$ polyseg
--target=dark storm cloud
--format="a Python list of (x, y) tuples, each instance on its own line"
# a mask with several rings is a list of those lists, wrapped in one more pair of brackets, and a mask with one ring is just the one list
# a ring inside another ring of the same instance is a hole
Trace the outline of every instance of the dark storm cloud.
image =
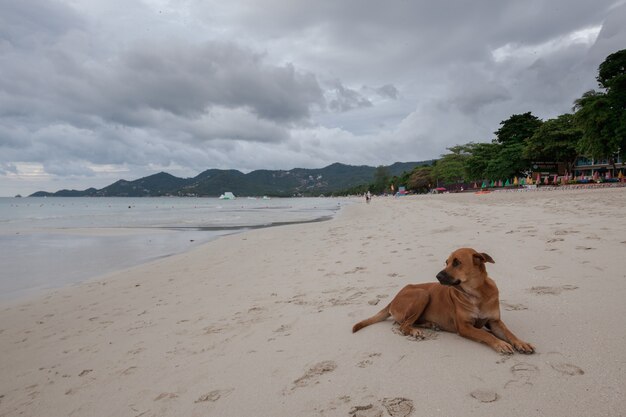
[(265, 63), (262, 56), (231, 43), (213, 42), (195, 45), (184, 42), (143, 42), (128, 50), (112, 68), (112, 76), (103, 90), (106, 102), (131, 112), (145, 108), (164, 111), (180, 116), (196, 116), (216, 105), (231, 108), (247, 108), (261, 118), (283, 122), (297, 121), (309, 118), (311, 105), (323, 106), (322, 92), (314, 75), (297, 71), (293, 65), (274, 66)]
[[(382, 2), (374, 0), (321, 1), (301, 3), (282, 0), (271, 0), (262, 7), (247, 7), (237, 18), (258, 36), (266, 37), (306, 35), (311, 32), (317, 35), (315, 40), (324, 46), (326, 51), (340, 50), (350, 60), (358, 59), (360, 66), (352, 66), (357, 72), (379, 70), (381, 74), (401, 74), (408, 71), (416, 75), (411, 64), (430, 65), (443, 62), (458, 61), (474, 62), (489, 59), (491, 50), (508, 43), (525, 44), (538, 44), (565, 33), (602, 22), (614, 0), (600, 0), (595, 2), (562, 0), (549, 1), (533, 0), (523, 2), (505, 1), (482, 3), (459, 1), (436, 2), (430, 1), (404, 1)], [(342, 65), (340, 58), (335, 65)]]
[(393, 85), (391, 84), (387, 84), (375, 89), (376, 93), (382, 97), (387, 98), (394, 99), (394, 100), (398, 98), (399, 94), (399, 93), (398, 89)]
[(74, 29), (83, 27), (83, 20), (70, 7), (58, 2), (51, 2), (47, 0), (26, 0), (22, 1), (6, 0), (0, 0), (0, 39), (12, 45), (19, 45), (24, 46), (32, 44), (50, 37), (60, 36)]
[(341, 112), (345, 112), (359, 108), (370, 107), (372, 106), (372, 102), (357, 91), (344, 86), (338, 81), (332, 82), (332, 89), (329, 93), (334, 97), (329, 100), (328, 106), (332, 111)]
[(64, 119), (76, 116), (103, 118), (120, 124), (142, 125), (141, 113), (146, 110), (162, 111), (181, 117), (196, 117), (216, 106), (231, 108), (246, 108), (260, 118), (282, 122), (297, 122), (309, 118), (311, 106), (324, 106), (322, 92), (314, 75), (297, 71), (293, 65), (274, 66), (263, 63), (263, 57), (229, 43), (205, 43), (201, 45), (169, 41), (160, 43), (146, 42), (134, 46), (110, 62), (90, 62), (91, 57), (71, 51), (61, 51), (65, 44), (57, 44), (54, 48), (35, 56), (18, 51), (12, 51), (0, 57), (6, 76), (0, 82), (1, 91), (12, 99), (0, 108), (4, 114), (26, 115), (33, 106), (46, 113), (45, 107), (50, 107), (50, 116)]

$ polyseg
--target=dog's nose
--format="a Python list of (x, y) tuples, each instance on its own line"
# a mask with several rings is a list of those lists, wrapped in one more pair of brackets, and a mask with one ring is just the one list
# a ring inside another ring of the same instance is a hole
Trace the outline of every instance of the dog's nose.
[(448, 274), (444, 271), (440, 271), (436, 276), (436, 277), (440, 282), (445, 281), (448, 279)]

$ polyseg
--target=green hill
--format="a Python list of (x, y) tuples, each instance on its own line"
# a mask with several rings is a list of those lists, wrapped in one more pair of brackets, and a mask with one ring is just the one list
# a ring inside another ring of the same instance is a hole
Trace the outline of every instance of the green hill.
[[(290, 170), (256, 170), (246, 174), (236, 170), (209, 169), (192, 178), (179, 178), (164, 172), (159, 173), (131, 181), (121, 179), (110, 185), (99, 190), (92, 188), (83, 191), (73, 190), (61, 190), (54, 193), (39, 191), (31, 195), (32, 197), (51, 196), (123, 196), (133, 197), (154, 196), (218, 196), (227, 191), (233, 192), (236, 196), (260, 196), (265, 195), (276, 196), (312, 195), (328, 194), (372, 182), (376, 168), (368, 166), (355, 166), (335, 163), (321, 169), (309, 169), (297, 168)], [(388, 171), (393, 177), (421, 165), (429, 164), (433, 161), (396, 163), (387, 167)]]

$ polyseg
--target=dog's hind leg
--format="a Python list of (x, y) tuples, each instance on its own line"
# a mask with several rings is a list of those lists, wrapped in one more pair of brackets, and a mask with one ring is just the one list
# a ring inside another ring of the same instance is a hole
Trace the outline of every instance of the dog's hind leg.
[(419, 319), (429, 302), (430, 298), (428, 291), (420, 289), (416, 289), (402, 295), (393, 300), (390, 306), (390, 312), (395, 321), (399, 323), (401, 332), (405, 335), (410, 335), (414, 337), (420, 337), (424, 333), (419, 329), (412, 326)]

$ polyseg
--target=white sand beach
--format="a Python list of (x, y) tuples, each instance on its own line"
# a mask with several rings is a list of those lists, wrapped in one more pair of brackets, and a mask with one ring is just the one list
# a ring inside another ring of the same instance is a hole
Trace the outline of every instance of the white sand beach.
[[(376, 198), (368, 205), (359, 198), (331, 221), (269, 228), (223, 237), (187, 252), (35, 297), (0, 304), (0, 416), (396, 416), (624, 416), (626, 404), (626, 188), (622, 189), (449, 195)], [(391, 319), (351, 334), (351, 325), (378, 312), (404, 284), (434, 281), (451, 250), (469, 246), (494, 257), (487, 270), (500, 289), (502, 319), (513, 332), (536, 347), (535, 355), (500, 355), (487, 347), (450, 333), (430, 332), (424, 341), (398, 335)]]

